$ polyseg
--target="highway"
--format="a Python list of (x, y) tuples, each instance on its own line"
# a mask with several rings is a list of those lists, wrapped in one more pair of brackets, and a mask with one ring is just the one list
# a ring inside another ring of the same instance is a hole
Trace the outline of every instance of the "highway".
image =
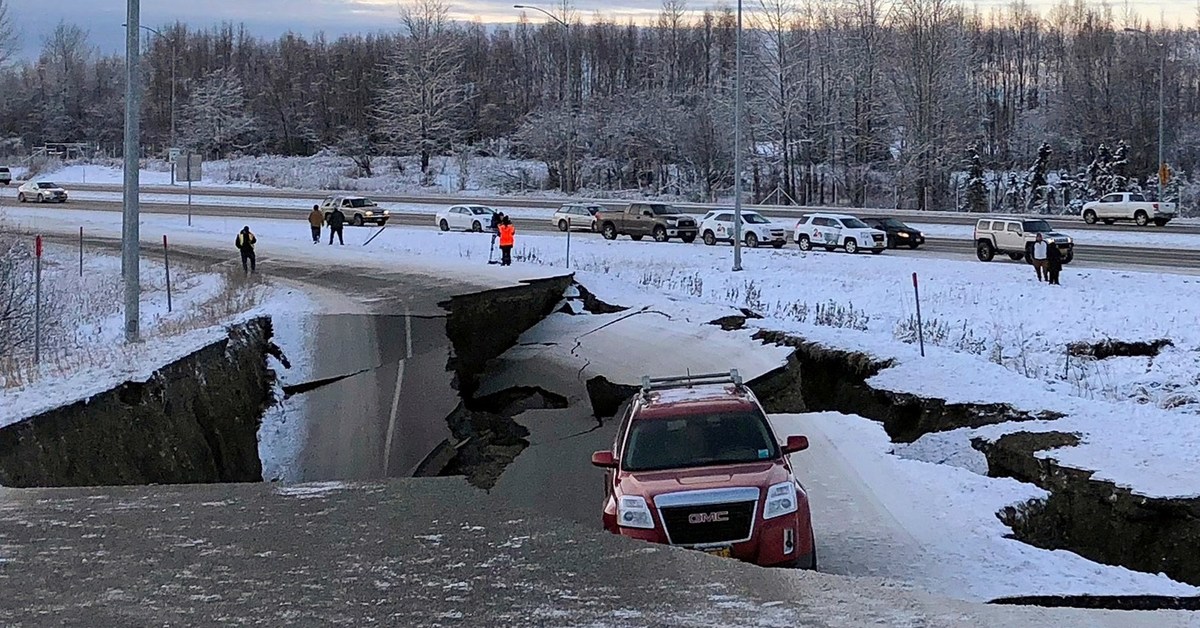
[[(503, 197), (465, 194), (450, 196), (441, 195), (399, 194), (312, 190), (283, 190), (271, 188), (235, 188), (227, 186), (192, 186), (193, 195), (264, 199), (269, 198), (298, 200), (293, 210), (305, 209), (305, 204), (332, 194), (363, 194), (380, 203), (395, 203), (415, 205), (445, 206), (461, 203), (478, 203), (500, 208), (553, 209), (567, 202), (592, 202), (611, 207), (620, 207), (628, 201), (608, 199), (575, 199), (555, 197)], [(755, 205), (746, 207), (770, 217), (794, 217), (819, 211), (851, 214), (862, 217), (879, 217), (890, 216), (914, 222), (957, 225), (972, 225), (979, 219), (989, 215), (954, 212), (900, 210), (885, 208), (858, 208), (805, 206)], [(1165, 227), (1139, 227), (1130, 223), (1088, 225), (1077, 216), (1039, 216), (1033, 216), (1046, 219), (1057, 228), (1077, 230), (1102, 230), (1128, 232), (1146, 232), (1184, 234), (1200, 234), (1200, 224), (1175, 222)], [(112, 193), (121, 193), (121, 185), (73, 183), (69, 185), (70, 191)], [(142, 194), (172, 194), (186, 196), (188, 187), (181, 185), (149, 185), (140, 187)], [(672, 204), (691, 213), (702, 214), (712, 209), (729, 207), (727, 205), (684, 203)], [(1005, 214), (998, 217), (1014, 217)]]
[[(1173, 248), (1153, 248), (1129, 246), (1092, 245), (1077, 247), (1073, 264), (1112, 267), (1153, 267), (1191, 269), (1200, 269), (1200, 250)], [(193, 215), (206, 216), (306, 220), (308, 205), (299, 203), (290, 208), (281, 202), (279, 207), (258, 206), (242, 207), (234, 205), (191, 205)], [(923, 250), (943, 257), (950, 256), (975, 257), (972, 241), (952, 238), (928, 237)], [(95, 210), (119, 212), (122, 208), (120, 201), (87, 200), (72, 202), (66, 205), (20, 205), (31, 208), (43, 207), (48, 214), (65, 210)], [(392, 212), (392, 225), (434, 227), (434, 217), (431, 212)], [(188, 212), (187, 204), (143, 201), (140, 206), (142, 212), (180, 215)], [(512, 219), (520, 231), (558, 232), (548, 219), (516, 218)], [(1178, 228), (1171, 226), (1166, 229), (1150, 228), (1159, 232), (1188, 233), (1194, 231), (1200, 234), (1200, 228), (1185, 225)], [(247, 189), (245, 194), (269, 197), (280, 196), (288, 192)], [(1079, 221), (1071, 225), (1071, 230), (1088, 226)], [(935, 215), (921, 213), (922, 220), (929, 222)], [(600, 235), (576, 232), (575, 236), (596, 237)], [(902, 249), (888, 254), (910, 254)], [(146, 192), (158, 193), (157, 188), (148, 188)]]

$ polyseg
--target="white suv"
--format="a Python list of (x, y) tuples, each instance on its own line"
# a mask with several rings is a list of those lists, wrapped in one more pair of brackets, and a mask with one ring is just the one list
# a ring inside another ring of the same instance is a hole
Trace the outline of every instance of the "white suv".
[(795, 226), (794, 239), (801, 250), (808, 251), (814, 246), (822, 246), (831, 251), (842, 248), (848, 253), (855, 254), (861, 249), (868, 249), (874, 254), (880, 254), (887, 246), (887, 237), (884, 231), (872, 228), (857, 218), (849, 215), (827, 214), (811, 214), (801, 219)]
[(1006, 255), (1013, 261), (1032, 260), (1032, 245), (1040, 233), (1047, 244), (1059, 248), (1064, 265), (1073, 261), (1073, 239), (1067, 235), (1054, 231), (1047, 221), (1040, 219), (979, 219), (973, 232), (979, 261), (990, 262), (997, 254)]
[[(787, 240), (787, 230), (783, 225), (776, 223), (756, 212), (750, 211), (742, 211), (742, 236), (745, 246), (752, 248), (768, 243), (775, 248), (782, 248)], [(714, 245), (719, 241), (732, 243), (734, 236), (734, 210), (715, 210), (707, 213), (702, 219), (700, 225), (701, 238), (706, 245)]]

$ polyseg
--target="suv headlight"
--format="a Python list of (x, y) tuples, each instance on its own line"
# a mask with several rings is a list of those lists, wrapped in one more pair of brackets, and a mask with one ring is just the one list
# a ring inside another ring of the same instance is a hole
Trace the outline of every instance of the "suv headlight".
[(654, 529), (654, 524), (652, 515), (644, 498), (636, 496), (622, 496), (618, 504), (618, 525), (625, 527), (648, 529)]
[(910, 236), (908, 233), (904, 232), (897, 232), (897, 236), (901, 238), (909, 238)]
[(796, 511), (798, 506), (795, 491), (795, 484), (791, 481), (781, 483), (772, 486), (768, 489), (763, 516), (765, 520), (785, 515)]
[(366, 211), (365, 214), (367, 217), (371, 217), (374, 215), (372, 211)]

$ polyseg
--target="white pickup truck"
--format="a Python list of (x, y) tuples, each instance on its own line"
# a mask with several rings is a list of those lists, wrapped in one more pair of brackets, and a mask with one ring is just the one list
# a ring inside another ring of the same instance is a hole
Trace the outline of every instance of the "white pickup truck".
[(1142, 194), (1123, 192), (1107, 194), (1099, 200), (1087, 203), (1083, 206), (1082, 217), (1087, 224), (1095, 224), (1098, 220), (1110, 225), (1119, 220), (1131, 220), (1140, 226), (1145, 226), (1151, 222), (1160, 227), (1164, 226), (1176, 216), (1176, 204), (1146, 201)]

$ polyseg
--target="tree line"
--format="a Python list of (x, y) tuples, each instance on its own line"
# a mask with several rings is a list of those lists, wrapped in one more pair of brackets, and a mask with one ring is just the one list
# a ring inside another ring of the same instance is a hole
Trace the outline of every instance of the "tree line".
[[(366, 175), (375, 159), (390, 155), (419, 155), (423, 172), (434, 155), (487, 154), (538, 159), (547, 165), (546, 187), (570, 192), (631, 190), (701, 199), (729, 196), (733, 181), (733, 118), (736, 17), (731, 8), (694, 12), (681, 0), (665, 0), (653, 23), (618, 23), (599, 16), (586, 21), (568, 6), (556, 14), (571, 26), (525, 19), (509, 26), (454, 22), (443, 0), (405, 0), (393, 29), (334, 38), (288, 34), (273, 40), (252, 36), (237, 24), (199, 30), (179, 23), (162, 26), (145, 44), (144, 143), (162, 150), (173, 141), (215, 156), (258, 153), (305, 155), (331, 149), (353, 158)], [(1200, 30), (1154, 24), (1108, 5), (1065, 0), (1042, 15), (1021, 0), (988, 12), (948, 0), (758, 0), (749, 3), (744, 36), (745, 151), (747, 192), (760, 201), (929, 208), (978, 203), (980, 181), (996, 203), (1020, 176), (1022, 188), (1037, 189), (1033, 175), (1086, 173), (1100, 151), (1122, 144), (1127, 184), (1152, 188), (1157, 162), (1159, 80), (1165, 80), (1166, 159), (1180, 179), (1200, 165)], [(63, 22), (46, 40), (37, 59), (7, 62), (0, 71), (0, 132), (9, 151), (55, 142), (88, 142), (118, 153), (123, 121), (123, 58), (97, 53), (83, 28)], [(0, 61), (5, 61), (5, 28), (0, 19)]]

